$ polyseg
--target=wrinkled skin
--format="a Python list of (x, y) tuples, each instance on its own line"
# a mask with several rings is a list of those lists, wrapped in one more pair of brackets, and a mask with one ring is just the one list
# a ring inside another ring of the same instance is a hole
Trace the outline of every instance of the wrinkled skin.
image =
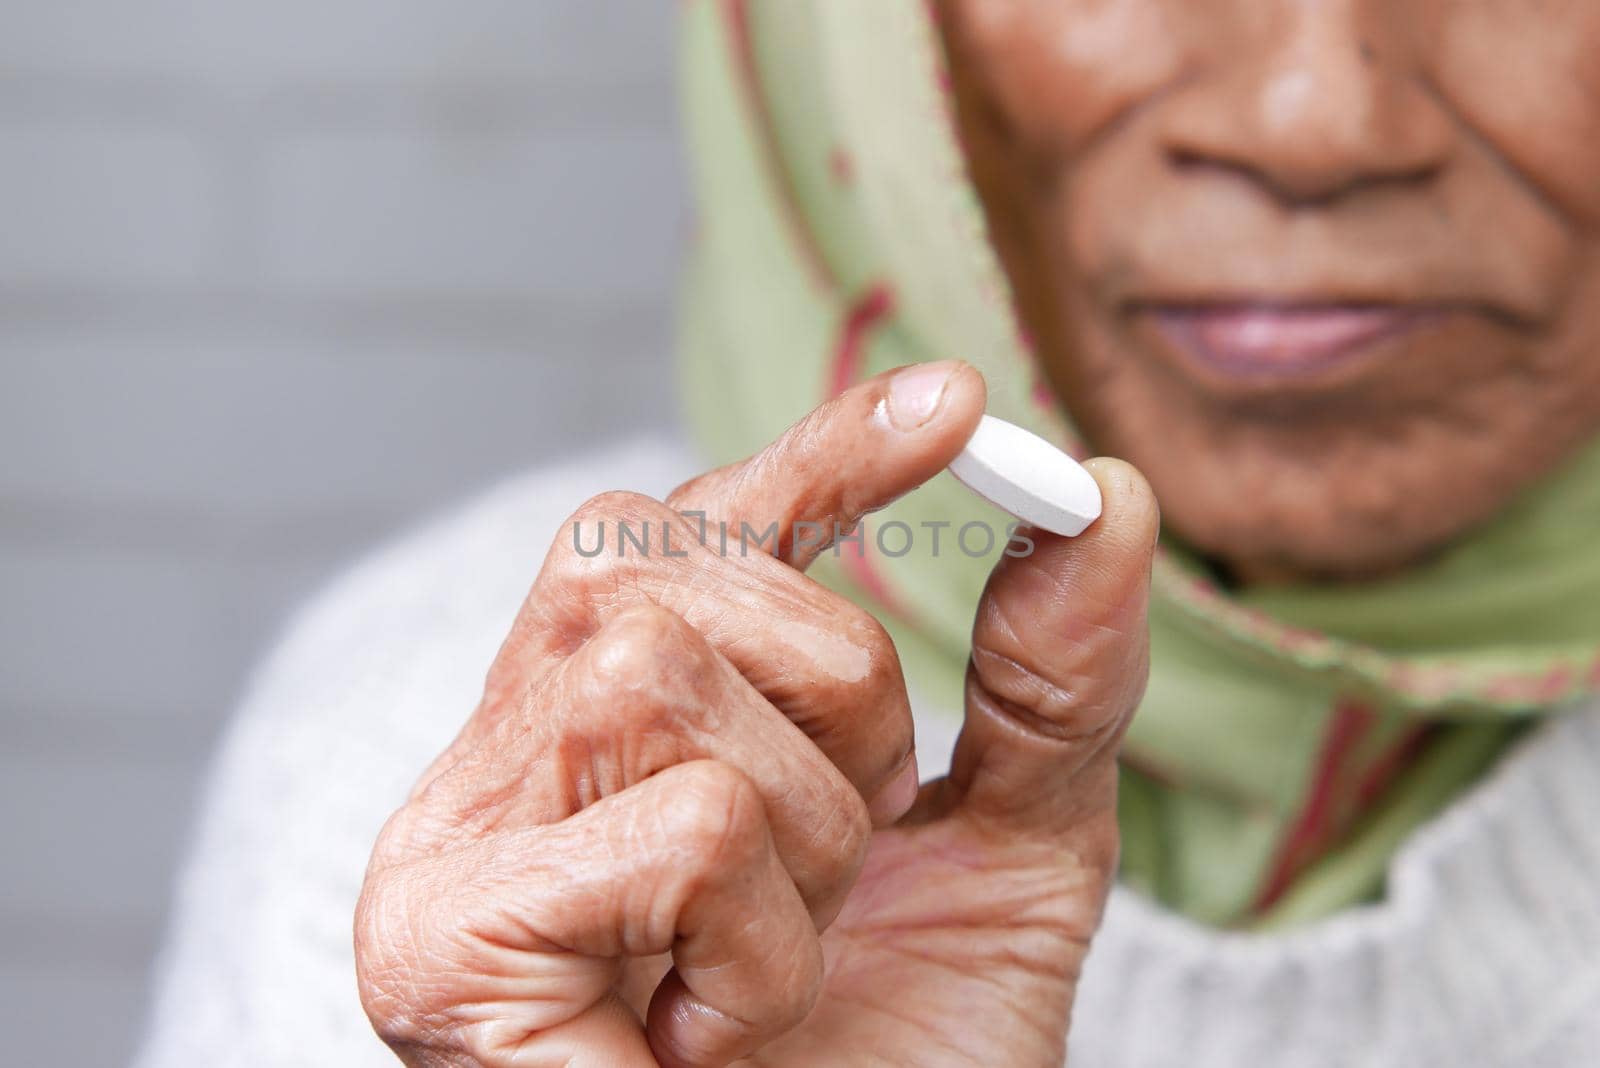
[[(684, 557), (583, 558), (563, 528), (491, 671), (483, 701), (379, 837), (354, 923), (362, 1000), (380, 1036), (410, 1065), (1059, 1065), (1077, 980), (1116, 863), (1115, 750), (1146, 680), (1148, 571), (1159, 517), (1149, 485), (1126, 463), (1095, 461), (1107, 513), (1078, 540), (1038, 534), (1035, 553), (997, 564), (974, 622), (964, 725), (950, 776), (918, 788), (909, 708), (896, 652), (875, 620), (803, 576), (815, 545), (725, 558), (697, 548), (687, 509), (736, 524), (855, 518), (927, 480), (957, 453), (984, 405), (983, 384), (968, 367), (941, 365), (869, 381), (821, 409), (752, 460), (696, 478), (661, 502), (621, 493), (592, 500), (575, 519), (673, 526)], [(1004, 262), (1054, 385), (1095, 443), (1149, 471), (1172, 525), (1243, 581), (1382, 573), (1425, 555), (1486, 517), (1593, 434), (1600, 419), (1595, 238), (1600, 160), (1600, 7), (1574, 2), (1327, 0), (943, 0), (963, 132)], [(1295, 316), (1354, 305), (1406, 324), (1327, 362), (1217, 358), (1218, 336), (1244, 352)], [(1250, 329), (1210, 322), (1216, 304), (1243, 308)], [(1205, 359), (1185, 332), (1198, 307), (1207, 323)]]
[(824, 406), (756, 458), (687, 483), (665, 501), (608, 493), (574, 516), (588, 542), (599, 523), (670, 524), (683, 557), (583, 556), (563, 529), (493, 668), (481, 707), (380, 836), (357, 914), (356, 939), (363, 1000), (379, 1032), (411, 1065), (719, 1065), (745, 1055), (762, 1064), (1058, 1065), (1076, 979), (1116, 861), (1115, 751), (1147, 677), (1146, 595), (1158, 517), (1147, 484), (1117, 460), (1091, 465), (1106, 502), (1104, 517), (1074, 541), (1034, 531), (1034, 551), (997, 565), (975, 621), (965, 723), (950, 776), (918, 790), (909, 704), (895, 650), (876, 620), (801, 574), (819, 549), (790, 541), (746, 558), (699, 547), (688, 511), (790, 531), (796, 518), (851, 523), (943, 469), (973, 431), (984, 404), (983, 381), (970, 367), (952, 362), (872, 380)]
[[(1384, 573), (1426, 556), (1492, 514), (1600, 431), (1600, 71), (1600, 5), (1569, 0), (1515, 3), (1493, 0), (947, 0), (942, 4), (964, 135), (1001, 254), (1056, 390), (1098, 449), (1130, 460), (1152, 480), (1169, 526), (1245, 580), (1340, 578)], [(1415, 318), (1414, 327), (1331, 366), (1290, 373), (1227, 374), (1197, 359), (1159, 327), (1162, 308), (1231, 303), (1264, 307), (1378, 305)]]

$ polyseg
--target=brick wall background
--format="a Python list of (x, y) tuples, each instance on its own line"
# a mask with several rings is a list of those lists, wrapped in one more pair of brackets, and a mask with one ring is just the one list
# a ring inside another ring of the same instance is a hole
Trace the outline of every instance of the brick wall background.
[(377, 537), (501, 474), (551, 457), (577, 430), (607, 432), (670, 420), (670, 287), (685, 221), (671, 82), (673, 4), (663, 0), (0, 0), (0, 1024), (8, 1063), (90, 1068), (127, 1059), (198, 774), (249, 665), (293, 602)]

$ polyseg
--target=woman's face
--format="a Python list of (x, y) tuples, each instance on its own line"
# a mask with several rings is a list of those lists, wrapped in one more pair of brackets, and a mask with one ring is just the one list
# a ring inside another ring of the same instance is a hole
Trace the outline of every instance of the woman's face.
[(1487, 517), (1600, 430), (1600, 4), (1592, 0), (941, 0), (963, 131), (997, 244), (1053, 384), (1096, 447), (1131, 459), (1149, 475), (1173, 529), (1246, 579), (1372, 575), (1416, 559)]

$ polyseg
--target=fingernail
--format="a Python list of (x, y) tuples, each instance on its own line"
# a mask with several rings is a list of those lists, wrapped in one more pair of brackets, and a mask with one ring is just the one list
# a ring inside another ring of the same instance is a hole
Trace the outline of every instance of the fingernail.
[(910, 366), (895, 374), (889, 382), (888, 403), (890, 419), (895, 428), (902, 431), (915, 430), (929, 421), (937, 410), (948, 382), (959, 364), (956, 360)]
[(920, 780), (916, 758), (914, 752), (895, 776), (872, 800), (868, 806), (869, 816), (875, 826), (885, 826), (896, 822), (908, 812), (915, 802), (920, 788)]

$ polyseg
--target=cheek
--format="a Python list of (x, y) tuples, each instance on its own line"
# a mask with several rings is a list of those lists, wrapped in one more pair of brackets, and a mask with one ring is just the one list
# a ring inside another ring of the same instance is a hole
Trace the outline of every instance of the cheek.
[(1073, 152), (1172, 77), (1182, 64), (1182, 7), (1165, 0), (949, 0), (954, 35), (1005, 124), (1033, 149)]
[(1600, 184), (1594, 177), (1600, 167), (1600, 22), (1600, 4), (1589, 0), (1525, 0), (1516, 4), (1498, 0), (1442, 0), (1436, 6), (1432, 73), (1444, 98), (1524, 177), (1573, 216), (1600, 225)]

